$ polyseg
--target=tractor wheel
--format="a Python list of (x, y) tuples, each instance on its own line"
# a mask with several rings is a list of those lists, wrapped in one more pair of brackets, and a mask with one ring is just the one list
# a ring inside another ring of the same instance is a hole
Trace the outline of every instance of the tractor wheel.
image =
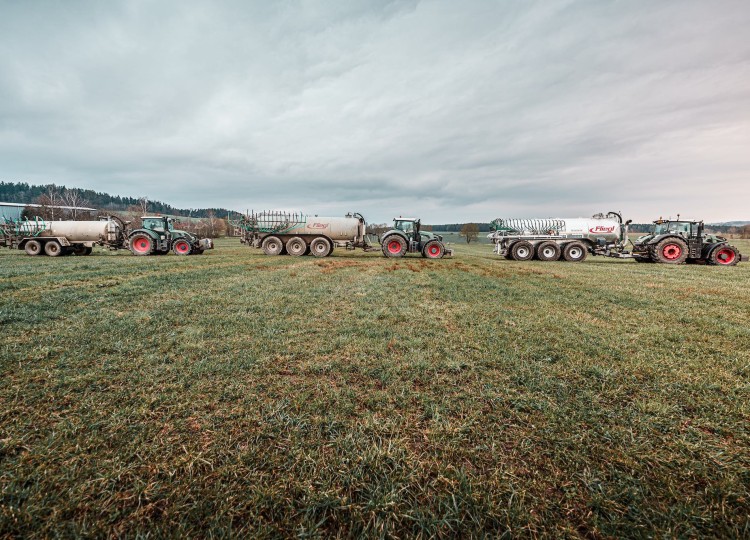
[(56, 257), (60, 256), (64, 254), (64, 250), (63, 250), (61, 245), (55, 240), (51, 240), (46, 242), (44, 246), (44, 251), (48, 256), (52, 257)]
[(30, 240), (25, 244), (24, 249), (27, 255), (35, 256), (40, 255), (43, 251), (42, 245), (39, 241), (35, 240)]
[(556, 261), (560, 258), (561, 252), (560, 246), (554, 242), (543, 242), (537, 246), (536, 251), (537, 258), (541, 261)]
[(326, 257), (331, 253), (332, 249), (330, 242), (326, 238), (322, 237), (316, 237), (310, 244), (310, 250), (312, 254), (316, 257)]
[[(72, 246), (71, 250), (74, 255), (79, 256), (83, 256), (91, 253), (91, 248), (88, 247), (82, 244), (77, 244), (73, 246)], [(88, 249), (88, 254), (87, 252)]]
[(286, 250), (289, 255), (294, 256), (302, 256), (306, 254), (307, 250), (307, 244), (302, 238), (298, 237), (292, 237), (286, 244)]
[(438, 259), (443, 257), (445, 252), (444, 246), (437, 240), (431, 240), (425, 244), (422, 253), (424, 257), (432, 259)]
[(387, 257), (394, 257), (396, 258), (401, 257), (407, 252), (407, 243), (402, 237), (397, 234), (394, 234), (384, 239), (382, 243), (382, 252)]
[(570, 262), (581, 262), (585, 260), (587, 256), (587, 250), (585, 245), (579, 242), (572, 242), (565, 245), (562, 251), (563, 260)]
[(283, 250), (283, 244), (281, 240), (277, 237), (273, 236), (269, 236), (264, 239), (261, 246), (265, 254), (271, 256), (276, 256), (281, 254)]
[(172, 243), (172, 251), (177, 255), (182, 256), (186, 256), (191, 254), (193, 250), (190, 242), (183, 238), (181, 238)]
[(724, 245), (715, 249), (711, 254), (709, 260), (711, 265), (734, 266), (739, 262), (740, 258), (738, 250), (734, 246), (728, 245)]
[(513, 245), (510, 252), (513, 260), (518, 261), (527, 261), (532, 259), (534, 255), (534, 248), (532, 244), (527, 241), (523, 240), (515, 243)]
[(652, 258), (657, 262), (668, 264), (680, 264), (684, 263), (688, 256), (688, 247), (685, 241), (678, 238), (670, 237), (672, 238), (666, 238), (659, 242), (653, 249)]
[(129, 241), (129, 249), (134, 255), (141, 256), (146, 256), (151, 255), (154, 245), (152, 238), (148, 235), (144, 233), (140, 233), (132, 236)]

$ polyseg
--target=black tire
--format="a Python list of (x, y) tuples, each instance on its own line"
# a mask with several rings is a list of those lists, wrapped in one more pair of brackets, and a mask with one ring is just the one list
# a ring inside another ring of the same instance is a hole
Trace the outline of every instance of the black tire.
[(55, 240), (50, 240), (45, 243), (44, 248), (45, 254), (51, 257), (56, 257), (64, 255), (65, 252), (60, 244)]
[(443, 245), (440, 241), (436, 240), (431, 240), (424, 245), (422, 252), (423, 257), (433, 259), (438, 259), (443, 257), (445, 253), (445, 249)]
[(406, 240), (398, 234), (393, 234), (381, 240), (381, 248), (385, 257), (396, 258), (400, 258), (406, 253), (408, 248)]
[(148, 256), (152, 254), (154, 250), (154, 240), (148, 234), (142, 233), (137, 233), (129, 238), (129, 249), (134, 255), (141, 256)]
[(531, 260), (534, 256), (534, 246), (528, 241), (523, 240), (515, 243), (512, 245), (510, 252), (512, 259), (516, 261), (526, 261)]
[(191, 243), (188, 239), (183, 238), (179, 238), (172, 243), (172, 250), (176, 255), (181, 256), (187, 256), (193, 253), (193, 247)]
[(286, 243), (286, 250), (289, 255), (294, 256), (302, 256), (307, 253), (308, 247), (305, 241), (300, 237), (296, 236), (289, 239)]
[(76, 256), (86, 256), (92, 254), (92, 247), (86, 246), (82, 244), (77, 244), (72, 247), (71, 252)]
[(562, 251), (562, 256), (564, 261), (571, 262), (581, 262), (585, 260), (587, 256), (588, 252), (587, 248), (583, 243), (579, 242), (572, 242), (565, 245)]
[(261, 246), (265, 254), (269, 256), (276, 256), (281, 255), (284, 247), (282, 241), (277, 237), (273, 236), (269, 236), (264, 239)]
[(39, 255), (43, 253), (43, 246), (39, 241), (35, 240), (31, 240), (25, 243), (24, 249), (26, 254), (31, 256), (35, 256)]
[(320, 258), (330, 255), (332, 248), (331, 244), (326, 238), (322, 237), (317, 237), (311, 241), (310, 246), (310, 250), (313, 255)]
[(559, 260), (561, 254), (561, 250), (559, 245), (555, 242), (547, 241), (539, 244), (536, 248), (536, 254), (537, 258), (541, 261), (555, 261)]
[(709, 264), (721, 266), (735, 266), (740, 260), (740, 253), (734, 246), (726, 244), (715, 248), (711, 253), (709, 257)]
[(657, 243), (652, 249), (651, 258), (656, 262), (667, 264), (683, 264), (689, 255), (687, 243), (682, 239), (674, 237), (668, 237)]

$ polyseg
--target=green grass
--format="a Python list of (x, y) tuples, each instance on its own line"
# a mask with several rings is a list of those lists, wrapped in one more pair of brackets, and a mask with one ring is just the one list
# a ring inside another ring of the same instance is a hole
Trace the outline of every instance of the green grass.
[[(0, 537), (205, 536), (400, 537), (408, 536), (619, 537), (749, 537), (750, 528), (750, 263), (731, 268), (647, 265), (597, 258), (578, 264), (504, 261), (491, 254), (491, 246), (457, 244), (454, 260), (384, 259), (378, 255), (337, 251), (329, 259), (267, 257), (232, 240), (220, 240), (215, 251), (200, 257), (136, 257), (99, 251), (87, 258), (35, 258), (0, 250)], [(736, 242), (748, 254), (750, 244)]]

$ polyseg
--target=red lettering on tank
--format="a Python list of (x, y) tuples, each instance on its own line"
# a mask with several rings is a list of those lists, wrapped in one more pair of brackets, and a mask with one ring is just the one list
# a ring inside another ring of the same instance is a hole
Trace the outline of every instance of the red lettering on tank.
[(598, 225), (589, 229), (590, 234), (591, 233), (610, 233), (614, 232), (615, 228), (615, 226), (610, 226), (610, 227)]
[(328, 224), (322, 223), (309, 223), (306, 227), (313, 229), (326, 229), (328, 226)]

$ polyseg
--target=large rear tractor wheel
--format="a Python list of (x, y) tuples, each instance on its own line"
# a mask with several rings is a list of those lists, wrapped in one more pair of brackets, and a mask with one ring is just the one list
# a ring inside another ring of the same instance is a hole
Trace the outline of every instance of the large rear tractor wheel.
[(261, 246), (265, 254), (271, 256), (276, 256), (281, 254), (283, 250), (283, 245), (282, 241), (278, 238), (274, 236), (269, 236), (264, 239)]
[(44, 246), (44, 250), (45, 254), (51, 257), (56, 257), (61, 256), (65, 253), (61, 245), (55, 240), (51, 240), (46, 242)]
[(541, 261), (556, 261), (560, 258), (561, 252), (560, 246), (554, 242), (543, 242), (537, 246), (536, 251), (537, 258)]
[(668, 264), (683, 264), (687, 258), (689, 253), (686, 242), (678, 238), (665, 238), (655, 245), (652, 252), (652, 259), (658, 262)]
[(714, 249), (709, 258), (710, 265), (732, 266), (736, 265), (740, 259), (740, 255), (738, 251), (734, 246), (729, 245), (725, 245)]
[(407, 243), (400, 235), (395, 234), (383, 239), (382, 245), (382, 252), (387, 257), (395, 258), (402, 257), (407, 251)]
[(510, 250), (510, 253), (513, 260), (518, 261), (527, 261), (532, 259), (534, 255), (534, 247), (530, 242), (522, 240), (514, 243)]
[(287, 241), (286, 246), (286, 250), (289, 255), (294, 256), (302, 256), (306, 254), (307, 250), (307, 245), (303, 239), (299, 237), (293, 237)]
[(313, 255), (320, 258), (328, 256), (332, 252), (332, 247), (330, 243), (327, 239), (322, 237), (319, 237), (312, 240), (310, 244), (310, 250)]
[(184, 238), (180, 238), (173, 242), (172, 247), (172, 251), (177, 255), (182, 256), (186, 256), (191, 254), (193, 250), (190, 242)]
[(565, 261), (570, 262), (581, 262), (585, 260), (587, 256), (588, 252), (585, 245), (579, 242), (572, 242), (565, 245), (562, 251), (562, 256)]
[(35, 240), (30, 240), (25, 244), (24, 249), (26, 254), (33, 256), (40, 255), (43, 251), (42, 245), (39, 241)]
[(148, 234), (140, 233), (132, 236), (129, 241), (129, 249), (134, 255), (141, 256), (150, 256), (154, 248), (154, 243), (152, 239)]
[(432, 259), (438, 259), (443, 257), (445, 253), (444, 247), (440, 241), (436, 240), (431, 240), (425, 244), (422, 253), (424, 257)]

